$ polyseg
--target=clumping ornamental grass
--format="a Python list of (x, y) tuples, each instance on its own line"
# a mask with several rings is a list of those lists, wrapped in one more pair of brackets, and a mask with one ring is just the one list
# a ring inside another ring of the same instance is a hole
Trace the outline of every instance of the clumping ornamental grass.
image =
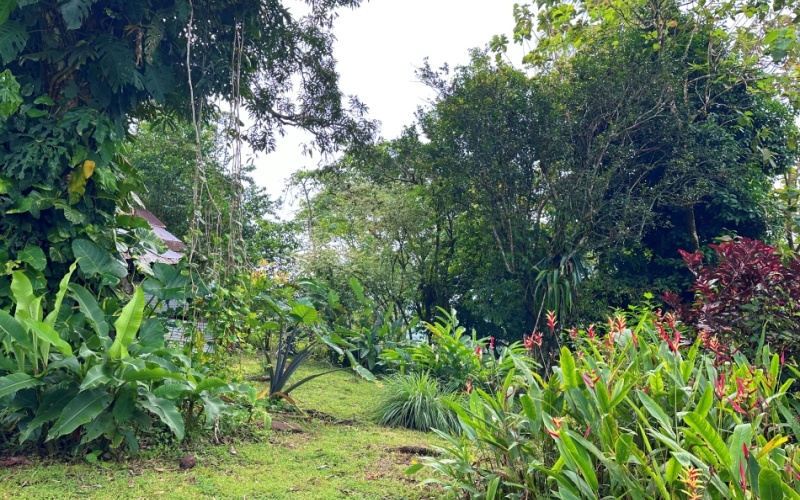
[(446, 402), (455, 402), (457, 395), (442, 390), (437, 380), (426, 372), (421, 373), (399, 374), (389, 378), (375, 410), (374, 417), (379, 424), (425, 431), (436, 429), (447, 432), (458, 428), (458, 422), (456, 414)]

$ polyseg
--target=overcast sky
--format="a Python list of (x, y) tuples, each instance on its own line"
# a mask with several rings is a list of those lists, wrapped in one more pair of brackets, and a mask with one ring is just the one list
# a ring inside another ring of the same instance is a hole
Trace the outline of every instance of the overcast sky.
[[(340, 87), (345, 94), (358, 96), (369, 108), (369, 117), (381, 121), (381, 135), (387, 139), (396, 137), (405, 125), (413, 124), (415, 110), (432, 97), (432, 93), (415, 79), (415, 71), (427, 56), (435, 69), (447, 62), (451, 66), (468, 63), (468, 49), (487, 45), (494, 34), (510, 34), (513, 29), (513, 4), (524, 0), (371, 0), (355, 10), (342, 11), (333, 29), (337, 39), (335, 50), (340, 76)], [(255, 162), (257, 169), (254, 176), (258, 184), (265, 187), (273, 198), (283, 196), (286, 181), (293, 171), (303, 168), (314, 168), (320, 159), (304, 157), (301, 153), (304, 134), (292, 132), (277, 141), (277, 151), (268, 155), (260, 155)], [(508, 51), (515, 63), (521, 59), (521, 51)]]

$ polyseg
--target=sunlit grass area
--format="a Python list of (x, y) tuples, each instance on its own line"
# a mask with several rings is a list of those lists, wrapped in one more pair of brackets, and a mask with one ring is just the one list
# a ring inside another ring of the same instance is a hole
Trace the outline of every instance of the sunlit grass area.
[[(396, 499), (435, 498), (441, 495), (437, 490), (419, 487), (416, 479), (403, 474), (415, 456), (400, 450), (410, 447), (430, 447), (434, 439), (432, 434), (380, 427), (370, 422), (369, 414), (382, 389), (380, 385), (362, 380), (343, 370), (318, 378), (292, 392), (295, 401), (306, 413), (272, 413), (273, 420), (287, 422), (299, 432), (258, 432), (244, 440), (222, 436), (223, 444), (195, 443), (178, 448), (166, 444), (144, 451), (140, 457), (120, 462), (105, 462), (93, 465), (82, 461), (66, 463), (31, 457), (30, 464), (0, 470), (0, 498), (139, 498), (160, 497), (173, 499), (192, 498), (293, 498), (312, 499), (353, 498)], [(231, 368), (243, 374), (259, 374), (259, 363), (252, 357), (234, 361)], [(196, 466), (188, 470), (179, 469), (179, 460), (187, 451), (196, 457)], [(327, 368), (319, 363), (311, 363), (298, 371), (296, 379)]]

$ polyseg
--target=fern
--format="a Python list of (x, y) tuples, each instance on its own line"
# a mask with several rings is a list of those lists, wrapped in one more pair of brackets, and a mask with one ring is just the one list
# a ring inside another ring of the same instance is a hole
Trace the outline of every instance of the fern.
[(0, 26), (0, 58), (2, 58), (4, 65), (8, 65), (12, 60), (16, 59), (17, 55), (23, 50), (27, 42), (29, 35), (22, 25), (14, 21), (8, 21)]

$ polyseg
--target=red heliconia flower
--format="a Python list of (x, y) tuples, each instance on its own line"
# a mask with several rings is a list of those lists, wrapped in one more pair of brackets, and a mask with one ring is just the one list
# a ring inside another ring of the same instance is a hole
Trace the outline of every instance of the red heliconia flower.
[(475, 354), (480, 357), (482, 354), (482, 349), (479, 345), (475, 347)]
[(559, 432), (555, 431), (551, 431), (548, 429), (547, 431), (552, 437), (556, 439), (560, 439), (560, 435)]
[(585, 383), (589, 388), (594, 389), (595, 387), (595, 383), (589, 375), (585, 372), (584, 371), (581, 375)]
[(635, 331), (631, 330), (631, 334), (634, 345), (638, 350), (639, 344), (639, 342), (638, 337)]
[(534, 342), (533, 335), (527, 336), (529, 335), (524, 335), (523, 338), (523, 343), (527, 351), (530, 352), (534, 346)]
[(609, 317), (608, 316), (607, 321), (609, 328), (609, 336), (615, 332), (617, 331), (616, 324), (616, 323), (613, 318)]
[(744, 461), (740, 461), (739, 467), (741, 486), (743, 490), (747, 490), (747, 485), (745, 472), (744, 465)]
[(557, 324), (555, 311), (548, 311), (546, 315), (547, 321), (548, 326), (551, 332), (555, 332), (556, 324)]
[(569, 331), (569, 335), (572, 340), (576, 339), (578, 334), (578, 331), (576, 327), (572, 327)]
[(721, 400), (725, 397), (725, 377), (724, 373), (719, 375), (719, 376), (715, 381), (715, 390), (717, 397)]
[(492, 335), (492, 337), (490, 337), (489, 346), (491, 350), (493, 350), (495, 346), (495, 339)]
[(747, 394), (745, 389), (743, 385), (743, 382), (741, 378), (737, 377), (736, 379), (737, 389), (737, 399), (746, 397)]
[(749, 449), (745, 443), (743, 443), (742, 446), (744, 457), (746, 460), (749, 459)]
[(781, 352), (780, 359), (780, 363), (782, 367), (785, 363), (785, 350), (782, 350)]
[(747, 413), (739, 404), (737, 401), (732, 398), (729, 398), (728, 401), (735, 410), (739, 413), (743, 415), (746, 415)]
[(542, 334), (535, 331), (531, 334), (532, 343), (539, 347), (541, 347), (542, 346), (543, 336)]
[(626, 329), (627, 328), (626, 319), (624, 315), (619, 313), (616, 317), (616, 326), (618, 331), (622, 331)]
[(587, 331), (589, 338), (589, 339), (593, 340), (594, 339), (596, 335), (594, 327), (594, 324), (591, 324), (588, 329)]

